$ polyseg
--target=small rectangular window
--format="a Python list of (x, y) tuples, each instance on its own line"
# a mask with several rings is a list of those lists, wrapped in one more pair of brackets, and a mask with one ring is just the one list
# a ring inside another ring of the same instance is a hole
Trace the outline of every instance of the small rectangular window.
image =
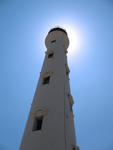
[(69, 102), (70, 104), (70, 109), (72, 112), (72, 106), (71, 102)]
[(51, 43), (55, 43), (56, 41), (57, 40), (52, 40)]
[(43, 116), (39, 116), (41, 117), (36, 117), (34, 120), (34, 122), (32, 131), (35, 131), (43, 129), (42, 128)]
[(73, 111), (73, 107), (72, 109), (74, 103), (73, 98), (70, 93), (67, 94), (69, 101), (70, 112), (71, 111)]
[(76, 148), (77, 147), (73, 146), (72, 150), (76, 150)]
[(43, 84), (48, 84), (50, 80), (50, 76), (46, 76), (48, 77), (44, 77), (43, 80)]
[(68, 70), (66, 70), (66, 74), (68, 77), (69, 73)]
[(68, 66), (69, 65), (65, 64), (66, 70), (66, 75), (68, 76), (70, 71)]
[(48, 53), (48, 58), (52, 58), (54, 54), (55, 53), (50, 53), (49, 55)]

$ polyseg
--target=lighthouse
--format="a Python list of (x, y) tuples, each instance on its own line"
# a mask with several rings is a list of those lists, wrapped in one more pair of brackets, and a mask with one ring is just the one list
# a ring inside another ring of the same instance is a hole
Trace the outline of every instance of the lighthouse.
[(79, 146), (78, 148), (76, 141), (76, 137), (74, 125), (74, 119), (73, 108), (74, 101), (70, 91), (69, 76), (70, 70), (68, 66), (67, 57), (67, 49), (69, 45), (69, 40), (67, 32), (63, 29), (59, 27), (55, 27), (57, 28), (53, 28), (49, 31), (47, 36), (45, 40), (45, 44), (47, 49), (45, 53), (45, 57), (36, 89), (31, 107), (26, 125), (22, 139), (20, 147), (20, 150), (79, 150)]

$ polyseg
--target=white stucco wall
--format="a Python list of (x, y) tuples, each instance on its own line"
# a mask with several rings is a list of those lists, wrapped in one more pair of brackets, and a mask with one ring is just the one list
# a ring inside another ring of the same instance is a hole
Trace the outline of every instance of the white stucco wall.
[[(52, 31), (52, 32), (48, 34), (45, 41), (47, 49), (47, 52), (45, 53), (45, 57), (40, 76), (34, 97), (31, 108), (26, 126), (22, 140), (20, 148), (20, 150), (72, 150), (74, 145), (76, 147), (75, 131), (74, 127), (73, 114), (70, 109), (68, 93), (70, 93), (69, 81), (69, 77), (66, 75), (66, 71), (67, 57), (65, 51), (67, 50), (69, 43), (68, 37), (67, 36), (64, 32), (60, 31)], [(41, 131), (32, 131), (34, 117), (39, 116), (41, 115), (45, 116), (44, 117)], [(46, 85), (42, 85), (43, 77), (49, 74), (50, 76), (50, 80), (49, 84), (44, 84)], [(48, 58), (48, 53), (51, 52), (52, 50), (54, 54), (53, 58)], [(52, 39), (57, 41), (55, 43), (51, 43)]]

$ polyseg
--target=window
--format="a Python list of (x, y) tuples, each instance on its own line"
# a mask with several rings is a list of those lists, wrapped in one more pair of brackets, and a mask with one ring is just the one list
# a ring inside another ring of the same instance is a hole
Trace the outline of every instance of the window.
[(48, 77), (44, 77), (43, 80), (43, 84), (48, 84), (50, 80), (50, 76), (46, 76)]
[(70, 71), (68, 66), (69, 65), (65, 64), (66, 70), (66, 75), (68, 76)]
[(57, 40), (52, 40), (51, 43), (55, 43), (56, 41)]
[(69, 93), (67, 94), (69, 101), (69, 105), (71, 113), (73, 109), (72, 109), (74, 102), (72, 95)]
[(72, 150), (79, 150), (81, 149), (77, 146), (72, 146)]
[(72, 103), (70, 102), (69, 103), (71, 112), (72, 110)]
[(66, 68), (66, 74), (68, 77), (69, 73), (68, 70)]
[(42, 128), (43, 116), (38, 116), (40, 117), (35, 117), (32, 131), (35, 131), (43, 129)]
[(76, 146), (73, 146), (72, 150), (76, 150)]
[(54, 54), (55, 53), (50, 53), (49, 55), (48, 53), (48, 58), (52, 58)]

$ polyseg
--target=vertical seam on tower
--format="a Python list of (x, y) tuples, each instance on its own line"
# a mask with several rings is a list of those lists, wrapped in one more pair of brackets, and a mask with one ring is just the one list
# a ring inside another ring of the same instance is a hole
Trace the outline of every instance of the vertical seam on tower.
[(67, 149), (66, 144), (67, 146), (66, 141), (66, 131), (65, 118), (65, 80), (64, 83), (64, 133), (65, 145), (65, 150)]

